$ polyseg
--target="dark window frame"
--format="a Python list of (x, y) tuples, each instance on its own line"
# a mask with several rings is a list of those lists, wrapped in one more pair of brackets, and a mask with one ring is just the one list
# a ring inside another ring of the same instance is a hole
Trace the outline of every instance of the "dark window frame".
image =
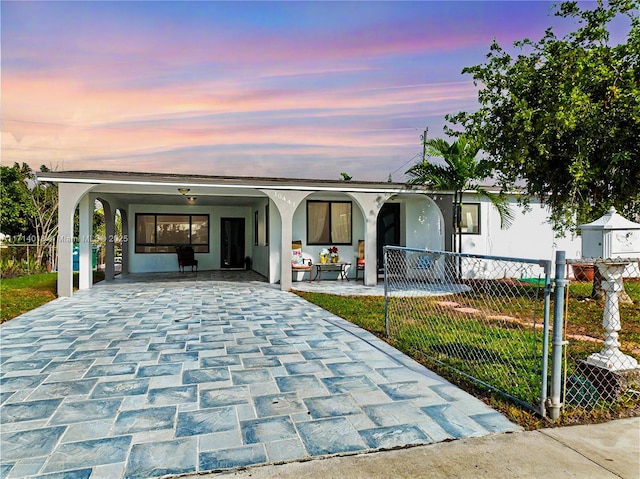
[[(169, 213), (135, 213), (135, 220), (134, 230), (135, 240), (135, 254), (175, 254), (175, 247), (168, 251), (138, 251), (138, 248), (169, 248), (177, 246), (191, 246), (198, 249), (195, 253), (209, 253), (211, 242), (211, 229), (210, 215), (206, 213), (199, 214)], [(138, 242), (138, 218), (141, 216), (154, 216), (154, 232), (157, 232), (158, 216), (178, 216), (189, 217), (189, 243), (158, 243), (157, 238), (157, 233), (154, 233), (154, 243)], [(207, 243), (193, 243), (192, 239), (193, 217), (207, 217)]]
[(269, 233), (270, 225), (269, 210), (269, 206), (268, 202), (265, 206), (265, 238), (264, 245), (267, 246), (269, 245)]
[[(307, 244), (317, 246), (340, 245), (344, 246), (353, 245), (353, 201), (335, 200), (307, 200), (306, 205), (306, 218), (307, 240)], [(329, 204), (329, 210), (328, 219), (329, 221), (329, 233), (330, 237), (328, 242), (311, 242), (309, 232), (309, 204), (316, 204), (320, 203)], [(349, 237), (350, 241), (346, 242), (338, 242), (333, 240), (332, 233), (333, 226), (332, 223), (332, 213), (331, 209), (333, 204), (349, 204)]]
[(258, 246), (259, 244), (259, 212), (257, 209), (254, 213), (254, 223), (253, 242), (254, 246)]

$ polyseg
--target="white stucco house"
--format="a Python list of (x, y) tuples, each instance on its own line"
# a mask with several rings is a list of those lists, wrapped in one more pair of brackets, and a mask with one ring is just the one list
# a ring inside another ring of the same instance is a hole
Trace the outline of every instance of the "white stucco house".
[[(38, 172), (38, 180), (58, 183), (59, 189), (58, 296), (71, 296), (73, 289), (72, 251), (74, 242), (80, 245), (80, 290), (92, 287), (91, 235), (94, 203), (97, 199), (103, 203), (106, 222), (106, 280), (114, 278), (114, 243), (122, 243), (122, 274), (177, 271), (178, 267), (175, 245), (193, 246), (200, 270), (219, 270), (245, 268), (249, 257), (252, 269), (264, 276), (271, 283), (279, 283), (282, 290), (290, 290), (294, 276), (291, 266), (291, 241), (300, 240), (305, 253), (317, 258), (321, 250), (330, 246), (338, 246), (340, 259), (356, 262), (359, 240), (364, 240), (365, 252), (364, 285), (376, 285), (378, 278), (378, 262), (384, 244), (443, 251), (450, 250), (453, 233), (451, 222), (451, 194), (398, 183), (246, 177), (231, 177), (102, 171)], [(569, 257), (579, 257), (580, 242), (574, 238), (556, 239), (545, 220), (547, 213), (539, 204), (532, 203), (531, 213), (522, 214), (518, 209), (514, 225), (508, 230), (500, 230), (497, 211), (486, 201), (469, 192), (465, 196), (463, 211), (463, 252), (531, 258), (552, 259), (555, 249), (565, 249)], [(121, 214), (123, 238), (115, 238), (114, 229), (116, 210)], [(73, 238), (73, 217), (79, 207), (80, 236)], [(353, 267), (348, 276), (356, 275)]]

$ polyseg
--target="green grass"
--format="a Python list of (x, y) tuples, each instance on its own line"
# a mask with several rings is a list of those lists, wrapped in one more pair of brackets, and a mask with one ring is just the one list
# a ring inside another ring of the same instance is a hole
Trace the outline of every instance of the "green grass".
[[(0, 280), (0, 323), (7, 321), (19, 315), (36, 308), (56, 298), (57, 284), (57, 273), (42, 273)], [(100, 272), (94, 272), (94, 284), (104, 279), (104, 274)], [(78, 274), (74, 274), (74, 287), (78, 288)]]

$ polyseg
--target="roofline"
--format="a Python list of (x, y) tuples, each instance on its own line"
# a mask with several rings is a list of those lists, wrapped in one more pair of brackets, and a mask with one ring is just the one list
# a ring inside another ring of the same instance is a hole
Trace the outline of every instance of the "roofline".
[[(391, 193), (453, 194), (453, 191), (424, 188), (420, 185), (410, 185), (406, 183), (344, 180), (305, 179), (262, 177), (195, 175), (138, 172), (84, 170), (80, 171), (50, 172), (36, 172), (36, 180), (61, 183), (102, 184), (124, 184), (142, 186), (154, 186), (224, 188), (234, 189), (245, 188), (282, 190), (346, 192)], [(462, 193), (475, 194), (476, 190), (466, 190)], [(505, 192), (509, 194), (518, 194), (514, 192)]]
[(211, 188), (227, 188), (231, 189), (246, 188), (281, 190), (359, 192), (392, 193), (412, 192), (434, 193), (434, 190), (422, 188), (418, 185), (410, 186), (404, 183), (391, 183), (360, 181), (338, 181), (330, 180), (251, 177), (191, 175), (110, 171), (70, 171), (66, 172), (36, 172), (37, 181), (46, 181), (60, 183), (102, 184), (122, 184), (142, 186), (200, 187)]

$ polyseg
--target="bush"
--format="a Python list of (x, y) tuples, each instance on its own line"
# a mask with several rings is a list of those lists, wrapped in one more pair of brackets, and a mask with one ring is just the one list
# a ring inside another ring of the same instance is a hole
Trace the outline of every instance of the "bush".
[[(34, 254), (26, 248), (13, 245), (2, 246), (0, 253), (0, 278), (5, 279), (33, 274), (46, 272), (46, 266), (42, 265), (37, 262)], [(35, 253), (35, 248), (33, 248), (33, 253)]]

